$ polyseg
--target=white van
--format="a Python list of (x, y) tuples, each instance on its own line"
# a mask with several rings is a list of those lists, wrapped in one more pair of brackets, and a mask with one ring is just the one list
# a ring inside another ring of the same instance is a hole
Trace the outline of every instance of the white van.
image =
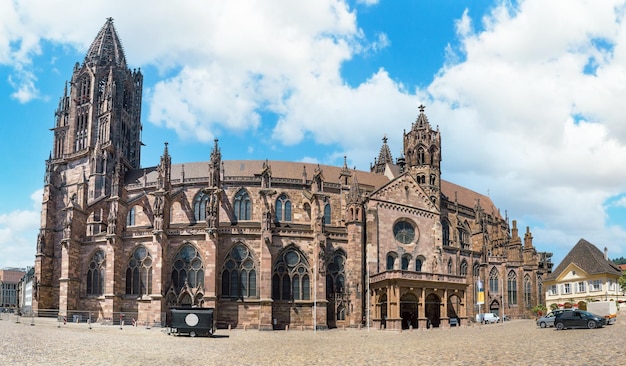
[(500, 320), (499, 316), (494, 313), (478, 313), (480, 314), (476, 314), (476, 321), (479, 323), (498, 323)]

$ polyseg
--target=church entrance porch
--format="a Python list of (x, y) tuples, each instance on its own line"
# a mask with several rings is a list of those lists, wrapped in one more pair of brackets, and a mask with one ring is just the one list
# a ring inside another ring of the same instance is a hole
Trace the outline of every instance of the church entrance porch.
[(450, 275), (423, 273), (417, 273), (395, 270), (390, 270), (370, 277), (370, 319), (372, 326), (382, 329), (410, 329), (436, 327), (448, 325), (451, 317), (459, 320), (468, 318), (465, 307), (466, 299), (466, 288), (465, 277)]

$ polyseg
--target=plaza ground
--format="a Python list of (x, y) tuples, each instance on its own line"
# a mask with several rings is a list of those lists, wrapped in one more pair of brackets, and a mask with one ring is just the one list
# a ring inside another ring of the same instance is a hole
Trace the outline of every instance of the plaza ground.
[(88, 323), (58, 323), (55, 319), (35, 318), (18, 318), (14, 315), (3, 314), (0, 323), (0, 364), (33, 365), (242, 365), (379, 365), (393, 364), (414, 365), (551, 365), (558, 364), (595, 365), (621, 364), (624, 360), (624, 343), (626, 339), (626, 311), (621, 311), (616, 324), (599, 329), (564, 330), (540, 329), (533, 320), (514, 320), (500, 324), (468, 326), (426, 330), (387, 331), (374, 329), (336, 329), (324, 331), (300, 330), (278, 331), (238, 330), (218, 330), (214, 337), (167, 336), (164, 328), (151, 328), (92, 324), (90, 329)]

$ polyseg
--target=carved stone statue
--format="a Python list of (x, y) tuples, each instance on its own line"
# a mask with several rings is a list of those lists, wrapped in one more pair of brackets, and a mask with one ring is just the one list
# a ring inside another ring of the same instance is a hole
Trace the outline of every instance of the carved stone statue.
[(154, 215), (157, 216), (161, 216), (163, 213), (163, 206), (162, 208), (163, 202), (163, 198), (159, 196), (155, 196), (154, 207)]
[(38, 233), (37, 248), (37, 253), (43, 253), (43, 252), (45, 248), (45, 237), (43, 233), (43, 232), (40, 231), (39, 235)]
[(154, 229), (155, 231), (159, 231), (163, 230), (163, 218), (161, 217), (155, 217), (154, 222)]
[(116, 223), (117, 221), (116, 216), (116, 212), (113, 210), (109, 213), (108, 218), (107, 233), (110, 234), (115, 234), (116, 230)]
[(70, 238), (71, 236), (72, 216), (72, 211), (70, 210), (68, 210), (66, 216), (64, 227), (64, 238)]

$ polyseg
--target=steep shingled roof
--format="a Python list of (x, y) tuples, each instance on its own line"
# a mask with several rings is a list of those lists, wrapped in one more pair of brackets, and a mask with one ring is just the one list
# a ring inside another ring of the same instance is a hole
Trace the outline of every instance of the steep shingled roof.
[(107, 18), (107, 21), (98, 33), (91, 45), (85, 57), (85, 63), (99, 65), (107, 65), (111, 63), (121, 67), (126, 67), (126, 61), (122, 45), (113, 24), (113, 18)]
[(471, 190), (465, 187), (441, 179), (441, 190), (450, 202), (454, 202), (456, 192), (456, 198), (459, 204), (473, 209), (478, 202), (486, 214), (491, 215), (499, 219), (503, 219), (498, 209), (493, 202), (490, 197)]
[(562, 273), (572, 262), (590, 275), (604, 273), (614, 275), (621, 275), (621, 272), (617, 266), (604, 258), (604, 253), (595, 246), (584, 239), (580, 239), (576, 245), (570, 251), (552, 273), (546, 277), (546, 280), (553, 280), (559, 277)]
[[(498, 210), (489, 197), (442, 179), (441, 186), (442, 193), (447, 196), (450, 201), (454, 202), (455, 192), (459, 204), (473, 209), (478, 201), (487, 214), (495, 214), (496, 217), (501, 218)], [(314, 172), (318, 165), (310, 163), (281, 161), (268, 161), (267, 163), (271, 166), (273, 178), (302, 179), (303, 171), (306, 171), (309, 181), (313, 176)], [(262, 171), (265, 160), (223, 160), (224, 177), (251, 177)], [(372, 191), (388, 183), (391, 179), (384, 175), (365, 171), (351, 170), (352, 177), (357, 179), (362, 190)], [(144, 173), (148, 184), (156, 181), (157, 177), (156, 167), (150, 167), (143, 169), (131, 170), (126, 175), (125, 184), (137, 184), (142, 182)], [(208, 161), (184, 163), (184, 173), (187, 180), (208, 178)], [(327, 182), (338, 183), (343, 167), (320, 165)], [(172, 164), (171, 173), (172, 180), (177, 180), (181, 175), (183, 164)]]

